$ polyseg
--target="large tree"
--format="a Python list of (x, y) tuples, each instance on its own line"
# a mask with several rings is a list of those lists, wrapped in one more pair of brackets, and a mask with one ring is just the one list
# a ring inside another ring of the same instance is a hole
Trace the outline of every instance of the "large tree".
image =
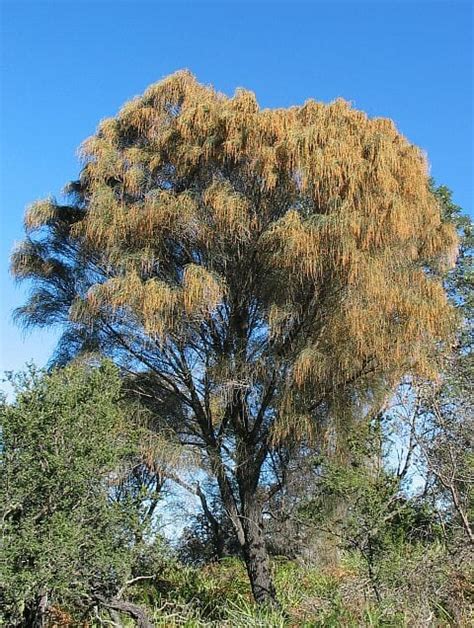
[(57, 360), (66, 361), (81, 351), (100, 351), (135, 375), (135, 387), (155, 411), (157, 426), (164, 426), (200, 454), (201, 466), (213, 477), (240, 544), (256, 601), (273, 602), (275, 597), (263, 532), (262, 504), (278, 484), (277, 473), (297, 442), (340, 432), (354, 411), (369, 412), (404, 373), (432, 374), (434, 347), (448, 335), (452, 315), (435, 268), (451, 261), (457, 245), (454, 229), (442, 221), (439, 205), (429, 188), (426, 162), (420, 150), (408, 142), (388, 119), (370, 119), (341, 99), (327, 105), (312, 101), (286, 109), (260, 109), (253, 93), (240, 89), (230, 98), (198, 83), (189, 72), (179, 72), (152, 86), (141, 96), (127, 103), (115, 118), (104, 120), (82, 149), (84, 162), (79, 180), (69, 185), (68, 205), (51, 200), (35, 203), (26, 214), (27, 237), (13, 254), (13, 273), (18, 279), (32, 279), (32, 296), (19, 313), (25, 323), (65, 326)]

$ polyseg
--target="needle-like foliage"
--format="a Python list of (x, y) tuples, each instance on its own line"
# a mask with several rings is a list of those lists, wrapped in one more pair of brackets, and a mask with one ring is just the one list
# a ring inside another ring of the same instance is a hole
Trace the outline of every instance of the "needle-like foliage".
[(63, 323), (67, 327), (58, 357), (64, 361), (81, 351), (99, 350), (110, 355), (126, 369), (139, 373), (141, 390), (156, 403), (156, 413), (185, 441), (203, 450), (203, 463), (215, 478), (242, 545), (257, 601), (273, 597), (261, 541), (260, 515), (256, 494), (272, 452), (297, 440), (323, 436), (324, 430), (359, 410), (373, 407), (405, 373), (434, 375), (433, 351), (449, 334), (452, 316), (438, 273), (456, 257), (456, 230), (441, 219), (440, 207), (429, 186), (426, 159), (420, 150), (408, 142), (388, 119), (371, 119), (341, 99), (327, 105), (313, 101), (285, 109), (260, 109), (253, 93), (239, 88), (232, 99), (198, 83), (190, 73), (183, 70), (154, 85), (123, 107), (116, 117), (105, 120), (81, 148), (83, 166), (79, 180), (69, 186), (71, 206), (61, 206), (52, 199), (32, 205), (26, 216), (27, 239), (13, 253), (12, 266), (15, 277), (33, 279), (32, 299), (18, 312), (26, 324)]

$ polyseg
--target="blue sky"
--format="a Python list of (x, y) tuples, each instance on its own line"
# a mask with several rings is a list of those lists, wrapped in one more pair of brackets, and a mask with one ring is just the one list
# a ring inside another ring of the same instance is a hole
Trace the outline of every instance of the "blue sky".
[(201, 80), (230, 95), (239, 85), (253, 90), (264, 108), (302, 103), (308, 97), (327, 102), (341, 95), (370, 115), (392, 117), (401, 132), (427, 152), (433, 177), (453, 189), (455, 202), (472, 212), (472, 3), (455, 1), (339, 2), (299, 1), (181, 2), (103, 1), (1, 2), (1, 56), (0, 311), (0, 371), (20, 368), (30, 358), (42, 366), (51, 355), (56, 335), (50, 331), (34, 331), (25, 336), (11, 321), (11, 311), (24, 300), (25, 289), (14, 285), (8, 274), (8, 257), (14, 242), (22, 238), (22, 219), (25, 206), (37, 198), (59, 194), (66, 181), (76, 178), (79, 170), (76, 148), (95, 128), (100, 119), (114, 114), (125, 101), (144, 90), (149, 84), (178, 69), (187, 67)]

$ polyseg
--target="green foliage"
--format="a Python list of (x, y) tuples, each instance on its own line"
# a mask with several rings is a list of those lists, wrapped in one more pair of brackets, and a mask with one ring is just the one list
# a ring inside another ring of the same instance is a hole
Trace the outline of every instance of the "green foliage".
[[(380, 424), (374, 423), (364, 428), (363, 424), (356, 426), (347, 439), (347, 448), (343, 461), (330, 456), (315, 460), (321, 469), (320, 482), (321, 487), (319, 499), (308, 503), (302, 510), (303, 514), (310, 517), (319, 525), (335, 523), (339, 534), (347, 549), (356, 548), (374, 555), (382, 553), (404, 541), (414, 542), (420, 539), (436, 537), (439, 532), (435, 523), (433, 514), (425, 504), (409, 499), (403, 494), (402, 485), (403, 478), (397, 473), (387, 470), (380, 457)], [(342, 510), (336, 507), (341, 503), (345, 505)]]
[(340, 563), (331, 567), (322, 568), (286, 560), (274, 560), (271, 566), (281, 607), (278, 611), (256, 605), (252, 598), (243, 563), (236, 559), (225, 559), (205, 568), (183, 568), (177, 564), (162, 573), (163, 580), (158, 588), (151, 584), (149, 590), (155, 589), (155, 597), (148, 597), (148, 604), (155, 607), (152, 623), (159, 627), (185, 626), (191, 628), (288, 628), (293, 627), (320, 628), (345, 626), (356, 628), (363, 626), (381, 628), (425, 626), (427, 616), (441, 626), (467, 625), (468, 605), (452, 584), (453, 579), (459, 579), (462, 573), (444, 563), (445, 556), (439, 546), (420, 548), (416, 552), (401, 554), (391, 569), (391, 592), (379, 603), (367, 593), (366, 570), (358, 555), (353, 552), (346, 553)]
[(15, 401), (11, 404), (3, 400), (0, 410), (1, 435), (0, 490), (2, 517), (2, 559), (0, 575), (0, 590), (4, 620), (9, 625), (32, 622), (39, 611), (55, 607), (71, 613), (87, 613), (99, 598), (110, 599), (132, 575), (137, 562), (149, 551), (139, 539), (145, 531), (132, 499), (115, 499), (114, 495), (138, 456), (138, 430), (133, 431), (129, 419), (131, 411), (121, 403), (121, 385), (117, 370), (111, 363), (103, 363), (97, 368), (71, 366), (63, 370), (44, 373), (31, 368), (25, 373), (9, 378), (15, 389)]
[(453, 202), (451, 191), (444, 186), (433, 187), (433, 191), (441, 206), (444, 217), (456, 227), (459, 239), (459, 253), (455, 268), (445, 278), (445, 286), (450, 299), (458, 314), (458, 325), (455, 342), (443, 356), (441, 380), (437, 385), (429, 385), (425, 382), (413, 385), (413, 395), (417, 398), (423, 420), (424, 435), (418, 441), (423, 453), (428, 474), (431, 478), (431, 493), (445, 511), (450, 524), (449, 540), (454, 541), (455, 551), (459, 550), (460, 534), (465, 536), (473, 545), (474, 491), (474, 399), (472, 382), (474, 377), (473, 347), (474, 343), (474, 266), (473, 262), (474, 244), (474, 230), (472, 220)]
[[(469, 215), (463, 213), (462, 208), (455, 204), (452, 199), (452, 192), (445, 186), (436, 187), (432, 181), (432, 189), (441, 207), (444, 219), (452, 223), (456, 228), (459, 239), (459, 249), (455, 267), (447, 276), (445, 282), (446, 289), (454, 306), (459, 310), (461, 321), (459, 333), (460, 340), (463, 346), (470, 350), (466, 353), (472, 356), (474, 304), (474, 266), (473, 262), (474, 244), (474, 225)], [(474, 374), (471, 356), (470, 365), (470, 376)]]
[[(122, 400), (121, 383), (115, 367), (106, 362), (95, 368), (76, 365), (49, 374), (33, 370), (10, 378), (16, 389), (15, 401), (1, 406), (2, 447), (0, 488), (3, 515), (1, 582), (3, 625), (33, 625), (42, 602), (47, 606), (50, 625), (61, 620), (63, 626), (77, 626), (91, 618), (94, 626), (109, 618), (108, 600), (117, 600), (126, 588), (126, 602), (146, 609), (155, 627), (241, 627), (413, 626), (430, 616), (444, 626), (468, 620), (469, 572), (464, 563), (450, 565), (432, 510), (424, 503), (401, 497), (398, 478), (375, 463), (381, 430), (371, 426), (346, 435), (349, 451), (347, 461), (323, 458), (315, 459), (321, 484), (320, 500), (308, 503), (301, 516), (317, 529), (330, 527), (342, 550), (337, 562), (324, 566), (283, 559), (272, 560), (272, 572), (281, 609), (273, 610), (255, 605), (243, 560), (231, 558), (194, 568), (170, 559), (155, 539), (152, 522), (142, 515), (150, 498), (145, 487), (130, 481), (130, 470), (138, 467), (145, 428), (134, 420), (137, 411)], [(141, 624), (120, 614), (120, 620), (126, 628)], [(333, 507), (339, 499), (347, 508)], [(130, 582), (145, 575), (147, 579)]]
[(377, 423), (358, 428), (348, 439), (348, 449), (345, 460), (336, 460), (330, 457), (317, 459), (321, 488), (319, 497), (309, 501), (299, 510), (303, 520), (319, 534), (325, 534), (326, 543), (335, 542), (340, 551), (336, 569), (343, 577), (333, 582), (334, 588), (322, 613), (317, 614), (317, 626), (347, 625), (402, 626), (423, 625), (427, 616), (450, 625), (456, 625), (459, 618), (465, 621), (472, 609), (469, 585), (470, 574), (468, 549), (465, 545), (453, 553), (453, 547), (446, 546), (446, 534), (452, 534), (452, 521), (441, 516), (436, 503), (422, 496), (404, 491), (405, 470), (389, 471), (380, 458), (380, 429)]

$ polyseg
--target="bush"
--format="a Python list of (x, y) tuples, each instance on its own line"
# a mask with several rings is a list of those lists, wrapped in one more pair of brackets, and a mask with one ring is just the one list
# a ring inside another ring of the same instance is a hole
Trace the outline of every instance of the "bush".
[(3, 399), (0, 408), (1, 439), (0, 486), (2, 524), (0, 590), (3, 621), (8, 625), (44, 625), (48, 612), (84, 618), (92, 613), (92, 609), (113, 599), (128, 580), (136, 575), (137, 564), (156, 549), (144, 543), (143, 523), (133, 499), (116, 499), (117, 489), (138, 459), (138, 439), (129, 422), (130, 410), (121, 403), (121, 383), (116, 368), (105, 362), (97, 368), (77, 365), (46, 373), (30, 368), (26, 373), (9, 377), (15, 391), (15, 401), (10, 404)]

